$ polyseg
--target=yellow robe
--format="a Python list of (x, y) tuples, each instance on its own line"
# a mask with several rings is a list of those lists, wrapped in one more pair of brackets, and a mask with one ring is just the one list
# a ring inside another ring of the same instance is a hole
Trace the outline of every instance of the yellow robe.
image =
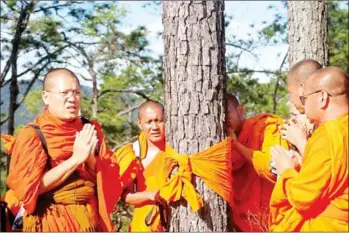
[(280, 145), (288, 149), (289, 147), (287, 141), (281, 139), (281, 135), (277, 127), (282, 124), (282, 119), (276, 116), (268, 114), (260, 114), (245, 120), (242, 130), (237, 138), (239, 142), (250, 149), (254, 150), (252, 160), (252, 164), (246, 161), (237, 151), (233, 150), (232, 154), (233, 168), (233, 185), (234, 205), (232, 209), (234, 223), (241, 231), (267, 231), (268, 227), (269, 207), (269, 202), (276, 178), (276, 176), (269, 171), (271, 170), (270, 163), (271, 159), (270, 148), (276, 145)]
[[(225, 200), (232, 206), (232, 200), (231, 157), (231, 137), (221, 142), (204, 151), (191, 156), (185, 155), (180, 155), (167, 144), (164, 151), (160, 151), (149, 165), (144, 169), (139, 159), (137, 159), (130, 144), (124, 146), (115, 152), (115, 156), (120, 166), (120, 175), (122, 182), (122, 187), (124, 188), (131, 184), (133, 179), (137, 179), (137, 191), (155, 191), (159, 190), (161, 195), (166, 201), (171, 202), (178, 201), (181, 197), (187, 200), (192, 210), (195, 211), (203, 207), (203, 201), (200, 195), (196, 192), (195, 188), (191, 182), (192, 175), (195, 175), (202, 179), (208, 186)], [(133, 218), (129, 231), (163, 231), (164, 229), (160, 222), (159, 210), (157, 206), (153, 205), (135, 206)], [(147, 144), (145, 136), (142, 133), (139, 138), (141, 153), (140, 157), (144, 159), (147, 149)], [(169, 176), (174, 166), (179, 166), (178, 171), (168, 180)], [(149, 213), (151, 217), (149, 227), (145, 223), (145, 219)]]
[(302, 166), (299, 172), (293, 169), (289, 169), (284, 172), (276, 183), (272, 196), (270, 204), (271, 213), (270, 224), (270, 231), (348, 231), (348, 143), (348, 114), (337, 119), (326, 122), (320, 125), (309, 140), (306, 146)]

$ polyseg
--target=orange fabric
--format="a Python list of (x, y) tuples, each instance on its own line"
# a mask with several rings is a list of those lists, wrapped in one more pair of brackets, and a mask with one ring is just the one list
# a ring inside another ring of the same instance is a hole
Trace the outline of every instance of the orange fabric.
[(11, 135), (7, 135), (1, 134), (1, 139), (3, 143), (2, 144), (4, 148), (6, 151), (6, 153), (11, 154), (15, 143), (16, 139), (15, 137)]
[[(286, 170), (280, 177), (275, 186), (271, 199), (270, 206), (271, 210), (270, 227), (270, 231), (348, 231), (348, 143), (348, 113), (336, 120), (329, 121), (322, 124), (316, 129), (306, 145), (302, 166), (299, 172), (293, 169)], [(346, 212), (347, 219), (342, 219)]]
[(270, 148), (275, 145), (280, 145), (288, 149), (289, 147), (287, 141), (281, 139), (281, 136), (277, 126), (282, 125), (282, 119), (276, 116), (269, 114), (260, 114), (245, 120), (242, 130), (237, 138), (239, 142), (250, 149), (254, 150), (252, 160), (252, 164), (248, 161), (234, 149), (232, 153), (233, 161), (233, 182), (234, 205), (232, 209), (234, 224), (243, 231), (268, 231), (269, 202), (276, 178), (276, 176), (270, 172), (271, 168), (269, 164), (271, 160)]
[[(195, 175), (201, 179), (214, 191), (232, 206), (232, 198), (231, 157), (231, 138), (229, 138), (201, 152), (191, 156), (185, 155), (180, 155), (176, 152), (168, 145), (166, 145), (165, 151), (160, 151), (150, 164), (144, 170), (140, 163), (138, 172), (133, 173), (137, 178), (137, 183), (138, 191), (153, 191), (160, 190), (160, 194), (166, 201), (173, 202), (178, 200), (182, 197), (187, 200), (192, 210), (195, 211), (203, 207), (203, 201), (201, 196), (196, 192), (195, 188), (191, 182), (192, 175)], [(130, 228), (131, 231), (163, 231), (160, 221), (159, 211), (157, 207), (153, 205), (135, 206), (133, 218)], [(128, 157), (125, 163), (120, 162), (120, 170), (126, 170), (123, 165), (131, 164), (131, 161), (137, 160), (132, 149), (132, 145), (126, 145), (118, 150), (115, 155), (120, 157), (121, 151), (128, 151)], [(146, 156), (147, 143), (145, 136), (142, 133), (139, 138), (141, 150), (141, 159)], [(145, 218), (154, 207), (154, 222), (149, 227), (145, 225)], [(168, 180), (170, 174), (175, 166), (179, 166), (178, 171)]]
[[(9, 175), (7, 179), (8, 186), (13, 190), (16, 197), (22, 202), (27, 214), (31, 214), (35, 211), (38, 200), (38, 189), (42, 175), (46, 170), (46, 164), (47, 156), (44, 151), (39, 138), (34, 129), (30, 126), (26, 126), (20, 131), (12, 151)], [(111, 179), (118, 180), (119, 168), (115, 160), (113, 162), (112, 153), (108, 150), (100, 125), (96, 122), (92, 122), (96, 127), (99, 140), (99, 154), (97, 158), (97, 168), (94, 174), (86, 170), (84, 166), (79, 167), (77, 171), (82, 179), (88, 180), (97, 185), (97, 194), (93, 198), (96, 202), (98, 194), (98, 205), (100, 217), (98, 222), (99, 226), (102, 230), (114, 230), (109, 217), (109, 214), (119, 197), (117, 196), (120, 191), (117, 185), (113, 186), (105, 184)], [(83, 125), (80, 119), (70, 123), (63, 122), (50, 114), (47, 109), (40, 113), (32, 123), (39, 126), (46, 139), (52, 168), (56, 166), (71, 156), (76, 132), (81, 130)], [(58, 212), (48, 210), (47, 218), (41, 218), (41, 224), (49, 227), (48, 231), (58, 231), (62, 230), (67, 231), (82, 230), (69, 227), (68, 221), (75, 221), (69, 218), (75, 213), (67, 214), (71, 212), (69, 205), (60, 205), (57, 208)], [(89, 204), (86, 208), (92, 208)], [(60, 216), (59, 211), (62, 211)]]

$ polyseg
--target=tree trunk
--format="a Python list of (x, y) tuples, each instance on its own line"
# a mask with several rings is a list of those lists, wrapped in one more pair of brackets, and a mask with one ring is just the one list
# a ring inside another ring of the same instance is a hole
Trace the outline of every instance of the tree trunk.
[(92, 117), (93, 119), (97, 119), (98, 109), (98, 94), (97, 83), (97, 79), (96, 74), (94, 70), (94, 61), (90, 58), (86, 59), (88, 60), (89, 69), (88, 69), (91, 76), (92, 82)]
[[(224, 139), (225, 135), (224, 121), (225, 117), (225, 95), (226, 81), (224, 23), (224, 1), (163, 1), (164, 50), (165, 109), (167, 141), (180, 153), (192, 154), (203, 150)], [(169, 231), (193, 232), (214, 231), (229, 231), (228, 225), (230, 217), (227, 203), (210, 189), (198, 178), (194, 178), (197, 190), (204, 197), (205, 205), (198, 213), (194, 213), (186, 206), (180, 205), (172, 213)]]
[(12, 41), (12, 48), (10, 60), (11, 72), (10, 94), (10, 98), (8, 116), (8, 134), (12, 135), (14, 134), (15, 116), (15, 112), (17, 108), (17, 97), (19, 93), (17, 78), (17, 58), (19, 51), (19, 46), (21, 41), (21, 37), (27, 26), (30, 15), (29, 11), (34, 5), (33, 1), (27, 5), (22, 8), (20, 15), (17, 22), (16, 31), (14, 37)]
[(288, 36), (289, 48), (288, 52), (289, 56), (289, 65), (290, 67), (298, 61), (304, 59), (314, 59), (324, 65), (328, 65), (328, 42), (327, 19), (327, 15), (328, 5), (326, 1), (287, 1), (288, 11)]

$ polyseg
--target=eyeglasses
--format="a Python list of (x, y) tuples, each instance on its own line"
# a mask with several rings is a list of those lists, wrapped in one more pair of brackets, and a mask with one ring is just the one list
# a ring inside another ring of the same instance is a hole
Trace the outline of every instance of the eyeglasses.
[[(319, 91), (312, 92), (306, 95), (300, 96), (299, 95), (300, 101), (302, 104), (303, 105), (305, 105), (305, 103), (307, 99), (310, 95), (315, 94), (326, 90), (317, 90)], [(331, 94), (330, 94), (326, 91), (329, 96), (331, 96)]]
[(67, 91), (57, 92), (47, 90), (46, 92), (54, 93), (60, 95), (60, 97), (67, 99), (68, 98), (72, 96), (75, 97), (80, 97), (82, 93), (81, 92), (80, 90)]

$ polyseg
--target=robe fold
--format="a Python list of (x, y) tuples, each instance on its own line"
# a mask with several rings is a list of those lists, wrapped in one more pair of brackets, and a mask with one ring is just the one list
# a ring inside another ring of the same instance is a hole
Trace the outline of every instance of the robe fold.
[(302, 166), (299, 172), (294, 169), (287, 169), (281, 176), (277, 182), (273, 191), (270, 203), (271, 214), (270, 221), (270, 231), (348, 231), (348, 143), (348, 113), (336, 119), (326, 122), (320, 125), (315, 131), (307, 143), (304, 154)]
[[(126, 171), (120, 173), (121, 180), (125, 181), (123, 189), (132, 183), (132, 179), (136, 179), (137, 191), (160, 191), (160, 196), (169, 203), (177, 201), (183, 198), (187, 201), (192, 210), (196, 211), (203, 207), (204, 203), (202, 197), (196, 190), (192, 182), (192, 176), (195, 175), (201, 179), (214, 191), (232, 206), (233, 202), (232, 196), (231, 159), (231, 137), (199, 153), (190, 156), (186, 155), (180, 155), (167, 144), (165, 150), (158, 153), (148, 166), (144, 170), (140, 160), (145, 158), (147, 150), (147, 140), (142, 132), (139, 137), (139, 143), (141, 152), (140, 159), (136, 157), (131, 144), (125, 145), (114, 153), (120, 165), (120, 171)], [(130, 231), (163, 231), (164, 229), (160, 220), (159, 208), (155, 205), (148, 205), (135, 206), (134, 215), (130, 227)], [(149, 221), (151, 224), (147, 226), (145, 220), (148, 215), (151, 216)], [(178, 166), (178, 170), (170, 177), (172, 170)]]
[(232, 156), (233, 168), (233, 183), (234, 205), (232, 209), (234, 223), (241, 231), (268, 231), (269, 206), (269, 202), (276, 178), (274, 174), (270, 172), (271, 168), (270, 165), (271, 159), (270, 148), (276, 145), (280, 145), (285, 148), (289, 149), (289, 145), (286, 140), (282, 140), (278, 127), (283, 124), (282, 118), (269, 114), (260, 114), (245, 120), (241, 131), (238, 137), (239, 142), (248, 148), (253, 150), (252, 164), (245, 159), (241, 154), (233, 148)]
[[(32, 127), (26, 126), (20, 131), (15, 142), (8, 140), (10, 144), (11, 161), (7, 184), (13, 192), (14, 196), (19, 200), (25, 209), (25, 213), (23, 217), (23, 231), (95, 231), (99, 230), (108, 231), (114, 230), (109, 215), (119, 198), (118, 194), (121, 194), (120, 185), (111, 186), (108, 182), (112, 179), (118, 181), (119, 167), (111, 151), (108, 150), (100, 125), (96, 122), (91, 122), (96, 128), (99, 141), (99, 152), (97, 159), (96, 171), (92, 171), (83, 165), (76, 169), (76, 178), (69, 177), (63, 184), (51, 191), (39, 196), (38, 191), (42, 176), (47, 170), (46, 162), (48, 158), (44, 150), (38, 135)], [(81, 131), (83, 127), (83, 123), (79, 118), (69, 123), (62, 121), (51, 115), (47, 109), (40, 113), (31, 124), (39, 126), (46, 140), (49, 154), (49, 165), (53, 168), (72, 156), (76, 132)], [(2, 139), (7, 138), (2, 136)]]

